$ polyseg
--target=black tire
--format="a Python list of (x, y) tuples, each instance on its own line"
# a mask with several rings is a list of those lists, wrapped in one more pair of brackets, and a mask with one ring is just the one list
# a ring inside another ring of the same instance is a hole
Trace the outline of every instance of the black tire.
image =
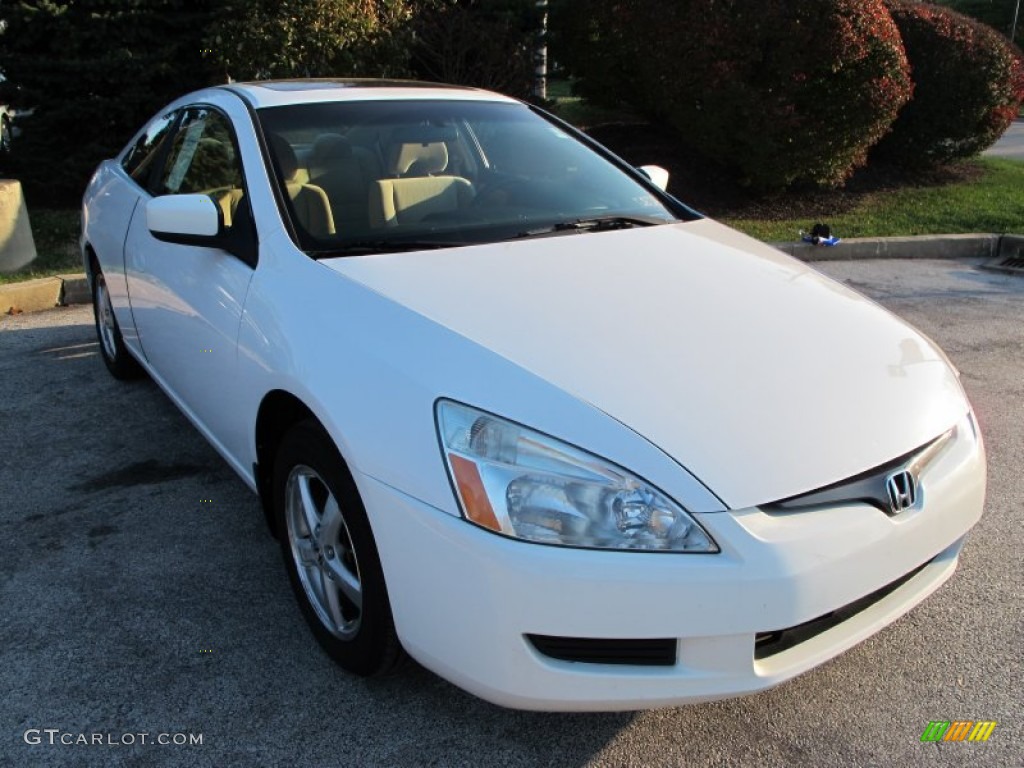
[[(303, 615), (321, 646), (342, 668), (361, 676), (375, 676), (391, 671), (404, 655), (395, 630), (385, 580), (369, 521), (353, 479), (332, 440), (316, 421), (303, 421), (287, 432), (279, 447), (273, 470), (273, 507), (288, 576)], [(358, 583), (359, 605), (348, 598), (353, 591), (352, 576)], [(332, 498), (337, 502), (338, 515), (327, 512)], [(331, 612), (329, 594), (333, 594), (338, 610)], [(303, 488), (313, 508), (301, 503)], [(310, 516), (319, 521), (314, 532), (310, 530)]]
[(111, 306), (104, 276), (98, 266), (94, 265), (94, 276), (92, 282), (92, 294), (95, 325), (101, 356), (107, 368), (116, 379), (125, 380), (137, 378), (143, 373), (143, 369), (127, 350)]
[(3, 116), (0, 120), (0, 153), (8, 153), (11, 151), (13, 138), (11, 122), (7, 116)]

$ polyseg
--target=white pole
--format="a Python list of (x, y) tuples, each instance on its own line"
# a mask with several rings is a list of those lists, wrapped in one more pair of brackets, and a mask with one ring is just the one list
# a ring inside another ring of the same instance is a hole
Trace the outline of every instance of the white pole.
[(1010, 41), (1014, 42), (1015, 38), (1017, 25), (1020, 11), (1021, 0), (1017, 0), (1015, 8), (1014, 16), (1010, 36)]
[(536, 54), (536, 66), (535, 71), (534, 94), (537, 98), (544, 100), (547, 98), (547, 83), (548, 63), (547, 40), (548, 0), (538, 0), (537, 5), (542, 11), (541, 27)]

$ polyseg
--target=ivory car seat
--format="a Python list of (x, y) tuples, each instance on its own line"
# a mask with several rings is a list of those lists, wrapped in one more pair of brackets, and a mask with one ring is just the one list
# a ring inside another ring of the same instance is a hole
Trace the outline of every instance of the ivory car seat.
[(345, 139), (340, 136), (318, 155), (316, 165), (311, 167), (311, 172), (318, 171), (311, 179), (312, 183), (322, 188), (327, 195), (336, 224), (343, 232), (365, 230), (369, 227), (368, 208), (368, 192), (371, 182), (375, 180), (366, 164)]
[(432, 177), (428, 176), (378, 180), (371, 186), (369, 196), (369, 216), (371, 226), (375, 228), (392, 227), (412, 222), (422, 221), (428, 217), (457, 211), (466, 206), (475, 195), (471, 183), (463, 177), (445, 176)]
[(276, 135), (271, 137), (271, 142), (284, 185), (286, 189), (295, 218), (300, 226), (315, 237), (324, 237), (336, 234), (335, 225), (328, 197), (321, 187), (298, 180), (299, 174), (298, 162), (294, 151), (289, 143), (281, 137)]

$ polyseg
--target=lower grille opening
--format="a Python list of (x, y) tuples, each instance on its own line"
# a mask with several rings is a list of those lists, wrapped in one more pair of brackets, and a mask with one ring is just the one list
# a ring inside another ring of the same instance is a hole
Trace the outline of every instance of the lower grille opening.
[(868, 595), (841, 608), (801, 624), (789, 628), (756, 634), (754, 655), (756, 660), (765, 659), (792, 648), (844, 622), (878, 602), (914, 577), (930, 563), (925, 563), (898, 579)]
[(676, 638), (654, 639), (605, 639), (562, 637), (527, 634), (526, 638), (540, 653), (548, 657), (564, 661), (598, 664), (654, 666), (672, 666), (676, 663), (677, 643)]

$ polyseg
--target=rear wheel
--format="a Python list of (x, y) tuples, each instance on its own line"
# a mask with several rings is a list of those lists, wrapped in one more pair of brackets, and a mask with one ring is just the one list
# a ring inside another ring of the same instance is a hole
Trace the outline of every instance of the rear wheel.
[(346, 670), (366, 677), (389, 671), (402, 656), (393, 620), (381, 565), (366, 513), (351, 476), (328, 434), (314, 421), (305, 421), (292, 428), (282, 441), (274, 467), (273, 502), (283, 553), (292, 587), (303, 613), (316, 638), (329, 655)]
[(130, 354), (125, 346), (116, 318), (113, 312), (108, 289), (102, 271), (96, 266), (93, 281), (93, 299), (94, 319), (102, 358), (111, 374), (116, 378), (122, 380), (136, 378), (142, 373), (141, 366)]

